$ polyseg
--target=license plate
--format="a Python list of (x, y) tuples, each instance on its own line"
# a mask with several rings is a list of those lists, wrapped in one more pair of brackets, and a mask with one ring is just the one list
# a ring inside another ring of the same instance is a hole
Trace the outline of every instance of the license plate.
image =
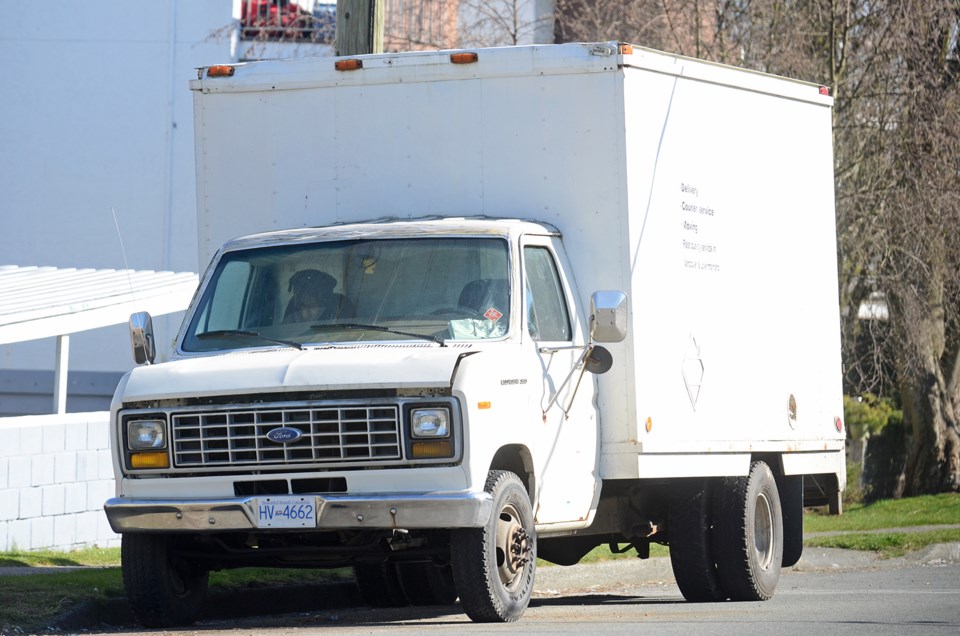
[(258, 527), (265, 528), (285, 528), (316, 527), (316, 514), (315, 499), (311, 497), (279, 496), (258, 498), (254, 503), (254, 509)]

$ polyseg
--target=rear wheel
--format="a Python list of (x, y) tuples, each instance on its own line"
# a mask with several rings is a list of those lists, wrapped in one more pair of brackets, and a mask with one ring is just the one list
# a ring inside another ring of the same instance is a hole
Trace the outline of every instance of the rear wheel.
[(761, 461), (754, 461), (749, 476), (725, 479), (716, 498), (716, 523), (713, 535), (713, 545), (721, 586), (731, 600), (740, 601), (768, 600), (773, 596), (779, 580), (783, 555), (783, 532), (780, 500), (773, 474), (767, 464)]
[(716, 567), (711, 540), (712, 508), (710, 480), (696, 480), (681, 487), (670, 502), (668, 523), (669, 531), (670, 558), (677, 584), (685, 599), (692, 602), (713, 602), (725, 600), (726, 595), (722, 589)]
[(130, 606), (137, 620), (146, 627), (169, 627), (190, 625), (197, 619), (206, 594), (209, 573), (189, 560), (179, 555), (174, 538), (168, 535), (123, 533), (121, 541), (121, 566), (124, 584)]
[(536, 537), (530, 500), (522, 483), (514, 473), (506, 471), (490, 471), (484, 489), (492, 495), (493, 505), (491, 517), (484, 527), (453, 530), (451, 552), (455, 584), (465, 613), (475, 622), (507, 622), (517, 620), (527, 607), (532, 593), (536, 566)]

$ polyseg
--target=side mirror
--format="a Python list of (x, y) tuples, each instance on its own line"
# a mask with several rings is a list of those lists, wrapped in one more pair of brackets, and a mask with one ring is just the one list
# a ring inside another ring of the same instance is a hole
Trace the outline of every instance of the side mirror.
[(591, 298), (590, 318), (591, 322), (591, 339), (598, 342), (621, 342), (626, 337), (627, 329), (627, 296), (621, 291), (595, 291)]
[(132, 350), (134, 359), (137, 364), (153, 364), (156, 355), (155, 340), (151, 315), (146, 312), (138, 312), (131, 315), (129, 322), (129, 327)]

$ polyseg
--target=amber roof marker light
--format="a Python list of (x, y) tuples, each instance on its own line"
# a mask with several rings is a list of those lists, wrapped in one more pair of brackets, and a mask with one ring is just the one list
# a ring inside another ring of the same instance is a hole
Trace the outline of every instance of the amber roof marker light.
[(363, 68), (362, 60), (358, 59), (344, 59), (335, 61), (335, 69), (338, 71), (349, 71), (358, 70)]
[(479, 58), (478, 54), (475, 52), (462, 52), (458, 53), (454, 53), (450, 55), (450, 61), (454, 64), (468, 64), (477, 62)]
[(215, 65), (207, 68), (207, 77), (230, 77), (234, 75), (235, 67), (230, 65)]

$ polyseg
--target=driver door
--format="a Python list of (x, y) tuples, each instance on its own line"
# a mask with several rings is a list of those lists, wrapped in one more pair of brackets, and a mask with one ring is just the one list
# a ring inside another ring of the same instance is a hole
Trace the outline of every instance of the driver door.
[(595, 382), (591, 373), (582, 374), (577, 363), (584, 349), (584, 324), (573, 295), (560, 271), (570, 271), (557, 238), (527, 235), (522, 241), (525, 345), (533, 347), (543, 388), (539, 393), (539, 406), (543, 419), (534, 437), (534, 460), (537, 473), (537, 500), (535, 504), (535, 520), (538, 525), (562, 523), (587, 523), (595, 495), (599, 491), (598, 464), (598, 426), (594, 404)]

